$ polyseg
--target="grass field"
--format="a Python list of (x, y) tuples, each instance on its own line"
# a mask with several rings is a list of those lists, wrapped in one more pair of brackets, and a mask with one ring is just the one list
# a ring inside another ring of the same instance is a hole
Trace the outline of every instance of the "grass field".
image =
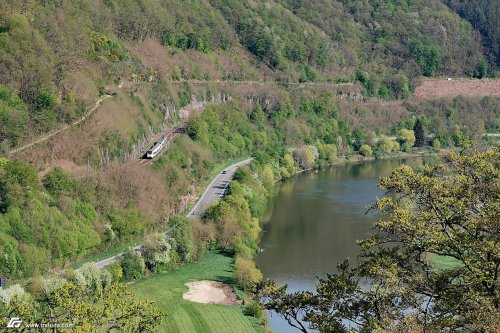
[(164, 309), (167, 313), (158, 332), (167, 333), (232, 333), (259, 332), (263, 331), (255, 318), (243, 315), (241, 306), (202, 304), (183, 300), (181, 295), (189, 289), (184, 284), (191, 280), (210, 280), (219, 281), (230, 284), (234, 282), (232, 278), (233, 263), (234, 259), (217, 252), (210, 252), (205, 254), (203, 258), (197, 262), (184, 266), (177, 270), (164, 273), (141, 279), (131, 286), (140, 297), (156, 301), (156, 305)]
[(442, 270), (455, 268), (460, 266), (461, 262), (454, 258), (446, 256), (442, 256), (432, 255), (431, 258), (431, 265), (435, 268), (440, 269)]

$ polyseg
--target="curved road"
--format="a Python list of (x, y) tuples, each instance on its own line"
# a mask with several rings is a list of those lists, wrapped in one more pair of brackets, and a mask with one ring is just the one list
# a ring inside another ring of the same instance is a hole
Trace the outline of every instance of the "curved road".
[[(187, 216), (189, 219), (193, 219), (201, 217), (207, 208), (218, 199), (224, 196), (229, 183), (232, 179), (236, 170), (241, 166), (249, 164), (253, 158), (250, 158), (234, 164), (228, 167), (218, 174), (204, 192), (190, 211)], [(95, 263), (98, 268), (105, 267), (115, 262), (123, 253), (119, 253), (119, 254)], [(135, 250), (139, 250), (141, 246), (140, 245), (132, 249)]]

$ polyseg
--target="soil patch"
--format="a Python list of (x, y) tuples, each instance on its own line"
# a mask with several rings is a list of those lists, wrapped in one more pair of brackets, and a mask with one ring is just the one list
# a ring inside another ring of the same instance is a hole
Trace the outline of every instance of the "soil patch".
[(192, 281), (185, 284), (189, 289), (189, 291), (183, 294), (183, 299), (189, 300), (195, 302), (209, 304), (217, 304), (240, 305), (241, 301), (237, 299), (235, 294), (230, 286), (221, 282), (202, 280), (204, 281)]
[(414, 95), (414, 99), (431, 99), (455, 97), (460, 95), (468, 97), (474, 97), (493, 96), (500, 97), (500, 80), (486, 79), (478, 80), (480, 79), (429, 79), (422, 82), (416, 89)]

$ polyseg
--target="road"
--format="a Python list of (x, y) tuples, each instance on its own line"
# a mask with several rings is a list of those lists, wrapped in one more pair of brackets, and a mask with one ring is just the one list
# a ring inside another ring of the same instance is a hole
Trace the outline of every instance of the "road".
[[(207, 208), (218, 199), (224, 196), (226, 190), (229, 183), (232, 179), (235, 172), (240, 166), (251, 163), (252, 157), (243, 161), (234, 164), (228, 167), (216, 176), (200, 197), (187, 216), (190, 219), (201, 217)], [(95, 263), (98, 268), (103, 268), (115, 262), (123, 253), (119, 253), (119, 254)], [(132, 250), (139, 250), (141, 246), (137, 246)]]
[(187, 216), (189, 219), (193, 219), (202, 217), (207, 208), (216, 200), (223, 197), (226, 191), (227, 187), (229, 183), (232, 179), (235, 172), (240, 166), (245, 165), (250, 163), (252, 159), (250, 158), (232, 165), (223, 170), (222, 173), (218, 174), (208, 187), (190, 211)]

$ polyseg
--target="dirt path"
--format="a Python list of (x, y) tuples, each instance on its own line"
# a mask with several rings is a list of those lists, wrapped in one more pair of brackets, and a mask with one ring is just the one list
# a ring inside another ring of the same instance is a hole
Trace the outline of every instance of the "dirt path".
[(452, 80), (444, 79), (426, 79), (416, 89), (413, 98), (417, 100), (445, 98), (455, 97), (460, 95), (468, 97), (478, 97), (491, 96), (500, 97), (500, 80), (488, 79), (450, 79)]
[(199, 303), (210, 304), (216, 304), (237, 305), (241, 304), (241, 301), (237, 299), (235, 294), (230, 286), (221, 282), (202, 280), (204, 281), (192, 281), (185, 284), (189, 287), (189, 291), (183, 294), (183, 299), (188, 300)]
[(103, 97), (99, 98), (91, 109), (80, 118), (70, 124), (67, 124), (60, 128), (56, 130), (52, 131), (33, 141), (29, 143), (19, 147), (11, 150), (9, 154), (15, 154), (20, 152), (37, 144), (45, 141), (62, 132), (66, 130), (72, 126), (76, 126), (84, 121), (96, 111), (100, 106), (103, 100), (112, 97), (111, 95), (104, 95)]

